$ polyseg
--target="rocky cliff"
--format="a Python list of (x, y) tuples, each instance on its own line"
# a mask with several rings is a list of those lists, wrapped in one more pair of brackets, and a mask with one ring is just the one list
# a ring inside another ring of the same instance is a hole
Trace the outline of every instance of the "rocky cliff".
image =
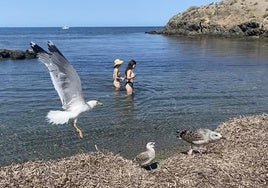
[(268, 37), (268, 0), (224, 0), (217, 3), (213, 3), (199, 7), (193, 6), (189, 8), (184, 12), (176, 15), (171, 18), (162, 30), (149, 32), (149, 33), (173, 35), (196, 35), (231, 36), (245, 36), (264, 37)]

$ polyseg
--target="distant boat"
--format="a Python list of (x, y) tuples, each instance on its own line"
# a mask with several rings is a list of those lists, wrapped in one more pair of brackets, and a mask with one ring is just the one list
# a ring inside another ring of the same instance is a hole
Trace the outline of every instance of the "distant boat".
[(68, 30), (69, 28), (69, 26), (63, 26), (62, 29), (64, 30)]

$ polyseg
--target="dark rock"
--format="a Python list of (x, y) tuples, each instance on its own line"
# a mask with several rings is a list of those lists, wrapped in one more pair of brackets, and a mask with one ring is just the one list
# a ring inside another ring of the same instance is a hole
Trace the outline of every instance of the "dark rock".
[(10, 58), (14, 60), (18, 60), (25, 59), (26, 55), (25, 57), (25, 52), (20, 50), (13, 50), (12, 52), (11, 50), (10, 57)]
[(162, 32), (162, 30), (157, 31), (155, 30), (153, 31), (148, 31), (144, 33), (149, 34), (161, 34)]
[(11, 58), (13, 60), (31, 59), (32, 59), (37, 57), (35, 53), (34, 53), (32, 49), (27, 49), (26, 51), (18, 50), (14, 50), (0, 49), (0, 60), (6, 59), (7, 58)]
[(10, 56), (10, 50), (4, 49), (0, 49), (0, 56), (3, 58), (9, 58)]
[(27, 59), (31, 59), (36, 58), (36, 53), (31, 49), (27, 49), (25, 53), (25, 58)]
[(240, 36), (244, 34), (240, 27), (236, 25), (232, 27), (229, 31), (230, 35), (235, 35)]

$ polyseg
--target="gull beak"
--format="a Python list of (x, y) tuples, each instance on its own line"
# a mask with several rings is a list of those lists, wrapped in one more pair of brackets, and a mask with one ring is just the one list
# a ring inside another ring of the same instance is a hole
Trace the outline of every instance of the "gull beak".
[(226, 137), (221, 137), (221, 139), (227, 140)]
[(97, 102), (98, 107), (99, 106), (103, 106), (104, 104), (100, 102)]

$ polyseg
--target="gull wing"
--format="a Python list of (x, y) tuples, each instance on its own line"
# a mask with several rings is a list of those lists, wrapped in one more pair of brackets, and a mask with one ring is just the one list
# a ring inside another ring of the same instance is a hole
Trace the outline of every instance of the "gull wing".
[(138, 163), (141, 164), (147, 161), (147, 159), (148, 161), (150, 157), (148, 153), (149, 152), (144, 152), (140, 153), (140, 154), (136, 156), (134, 160)]
[(180, 137), (181, 135), (181, 138), (191, 143), (194, 143), (204, 139), (204, 138), (203, 134), (200, 134), (200, 132), (195, 130), (191, 131), (192, 130), (184, 130), (183, 132), (182, 130)]
[(75, 103), (81, 103), (81, 104), (85, 103), (84, 99), (82, 95), (81, 81), (76, 71), (73, 67), (63, 55), (51, 41), (48, 41), (48, 48), (50, 52), (50, 53), (46, 51), (42, 48), (36, 44), (32, 42), (30, 43), (32, 48), (35, 53), (37, 53), (39, 60), (46, 65), (49, 71), (51, 79), (56, 90), (61, 100), (63, 109), (68, 109)]

